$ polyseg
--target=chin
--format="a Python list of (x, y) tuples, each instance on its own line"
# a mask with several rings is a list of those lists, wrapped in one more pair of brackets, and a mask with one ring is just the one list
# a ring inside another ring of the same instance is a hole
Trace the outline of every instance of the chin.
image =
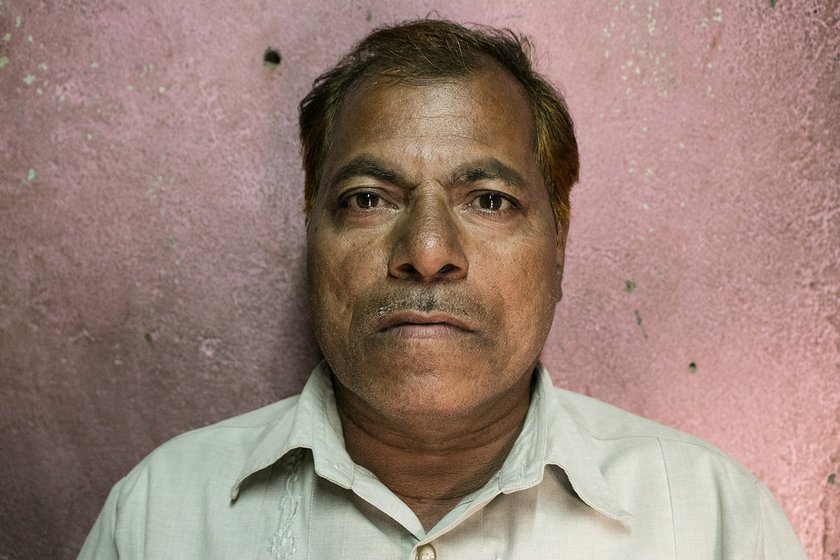
[(472, 368), (468, 364), (450, 360), (446, 368), (436, 369), (432, 363), (417, 360), (407, 363), (395, 363), (356, 383), (352, 387), (345, 385), (381, 414), (397, 418), (460, 417), (473, 412), (504, 390), (503, 384), (485, 368), (477, 370), (473, 361)]

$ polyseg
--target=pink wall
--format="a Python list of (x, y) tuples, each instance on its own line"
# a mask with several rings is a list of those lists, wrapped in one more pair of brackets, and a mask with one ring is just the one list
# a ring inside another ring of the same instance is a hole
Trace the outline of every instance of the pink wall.
[[(297, 155), (296, 105), (315, 76), (374, 25), (429, 13), (517, 28), (535, 37), (541, 68), (565, 89), (579, 129), (583, 167), (581, 184), (575, 190), (565, 293), (544, 357), (557, 382), (709, 439), (752, 469), (777, 494), (812, 559), (836, 559), (840, 551), (840, 316), (837, 303), (840, 292), (840, 3), (822, 1), (675, 2), (616, 0), (594, 4), (506, 0), (274, 2), (247, 0), (231, 8), (196, 0), (168, 2), (2, 0), (0, 4), (0, 547), (0, 558), (73, 558), (111, 485), (155, 445), (180, 432), (297, 392), (317, 358), (303, 301), (302, 175)], [(279, 68), (262, 64), (263, 52), (271, 45), (283, 55)]]

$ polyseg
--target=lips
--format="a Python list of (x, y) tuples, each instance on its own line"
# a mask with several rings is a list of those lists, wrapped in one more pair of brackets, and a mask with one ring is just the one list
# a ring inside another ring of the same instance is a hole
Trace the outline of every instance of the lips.
[(452, 329), (467, 332), (473, 332), (473, 330), (468, 324), (458, 317), (444, 313), (426, 313), (415, 311), (400, 311), (387, 314), (379, 320), (377, 327), (379, 332), (407, 328), (415, 328), (419, 330), (427, 330), (437, 328)]

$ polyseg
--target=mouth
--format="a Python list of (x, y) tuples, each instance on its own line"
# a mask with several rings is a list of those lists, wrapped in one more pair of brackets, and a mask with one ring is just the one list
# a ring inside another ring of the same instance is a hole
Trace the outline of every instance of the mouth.
[(468, 333), (475, 332), (471, 327), (458, 317), (444, 313), (426, 313), (415, 311), (399, 311), (384, 316), (378, 323), (378, 332), (387, 332), (406, 337), (435, 338), (460, 333)]

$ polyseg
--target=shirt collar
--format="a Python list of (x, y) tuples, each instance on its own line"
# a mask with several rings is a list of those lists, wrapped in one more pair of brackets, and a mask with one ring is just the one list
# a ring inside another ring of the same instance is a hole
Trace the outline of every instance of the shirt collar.
[(549, 374), (542, 364), (538, 364), (535, 371), (536, 377), (531, 403), (523, 428), (499, 474), (499, 486), (502, 493), (510, 493), (540, 484), (547, 466), (558, 467), (564, 471), (578, 497), (586, 504), (607, 517), (622, 521), (631, 519), (632, 515), (620, 507), (599, 468), (595, 456), (592, 438), (580, 429), (567, 410), (563, 407)]
[(246, 479), (253, 474), (271, 466), (292, 450), (299, 449), (308, 449), (312, 451), (316, 474), (346, 489), (351, 488), (354, 471), (354, 465), (345, 448), (340, 420), (336, 408), (329, 366), (323, 360), (313, 371), (299, 396), (295, 406), (268, 426), (244, 464), (230, 492), (231, 501), (236, 499)]
[[(618, 505), (595, 461), (592, 439), (580, 430), (570, 415), (561, 405), (548, 372), (538, 363), (532, 400), (521, 432), (496, 478), (501, 492), (510, 493), (537, 485), (541, 482), (546, 467), (550, 465), (561, 468), (567, 475), (574, 490), (583, 502), (604, 515), (617, 520), (627, 520), (632, 517)], [(292, 450), (302, 448), (312, 450), (315, 471), (318, 475), (346, 489), (352, 488), (355, 466), (345, 449), (342, 430), (336, 407), (329, 367), (324, 360), (313, 371), (297, 401), (297, 405), (268, 426), (250, 455), (231, 490), (231, 501), (236, 499), (246, 479), (255, 473), (271, 466)]]

